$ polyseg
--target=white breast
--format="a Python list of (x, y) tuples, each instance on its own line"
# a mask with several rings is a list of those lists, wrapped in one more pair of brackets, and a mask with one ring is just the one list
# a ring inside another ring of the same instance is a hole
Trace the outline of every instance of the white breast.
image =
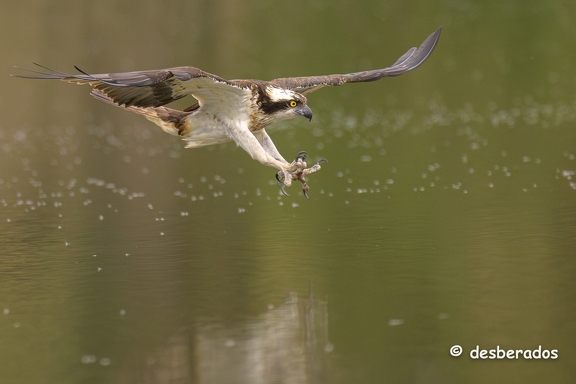
[(252, 104), (248, 93), (243, 97), (225, 97), (219, 102), (214, 102), (203, 104), (196, 112), (192, 114), (186, 119), (186, 123), (188, 132), (183, 138), (187, 143), (186, 147), (191, 148), (222, 143), (230, 141), (231, 139), (228, 133), (229, 127), (248, 127), (250, 124), (252, 109)]

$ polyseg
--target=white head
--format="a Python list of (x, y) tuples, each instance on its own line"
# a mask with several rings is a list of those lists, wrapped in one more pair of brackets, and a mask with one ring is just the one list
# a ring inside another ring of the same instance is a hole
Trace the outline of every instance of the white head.
[(258, 97), (258, 102), (259, 108), (265, 120), (269, 124), (283, 120), (301, 116), (305, 117), (311, 120), (312, 116), (312, 111), (307, 105), (307, 98), (301, 94), (288, 89), (279, 88), (279, 87), (268, 85), (261, 88)]

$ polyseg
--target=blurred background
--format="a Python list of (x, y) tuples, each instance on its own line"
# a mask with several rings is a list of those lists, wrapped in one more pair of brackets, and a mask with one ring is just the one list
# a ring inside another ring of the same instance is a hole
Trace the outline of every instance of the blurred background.
[[(398, 383), (573, 382), (576, 378), (576, 257), (576, 5), (567, 1), (347, 1), (341, 0), (243, 1), (37, 1), (8, 2), (0, 6), (0, 111), (0, 383)], [(440, 25), (444, 28), (438, 46), (428, 60), (414, 72), (373, 83), (323, 89), (308, 96), (314, 120), (296, 119), (267, 129), (280, 151), (288, 160), (301, 150), (330, 161), (309, 178), (311, 200), (306, 200), (296, 185), (281, 196), (272, 168), (262, 166), (233, 144), (186, 150), (182, 142), (141, 117), (93, 100), (89, 87), (9, 77), (36, 62), (58, 70), (74, 72), (73, 64), (90, 73), (129, 71), (191, 65), (226, 78), (272, 78), (351, 72), (388, 66), (411, 47), (418, 46)], [(558, 359), (474, 360), (468, 354), (478, 346), (482, 349), (558, 350)], [(449, 355), (453, 344), (464, 348), (460, 358)]]

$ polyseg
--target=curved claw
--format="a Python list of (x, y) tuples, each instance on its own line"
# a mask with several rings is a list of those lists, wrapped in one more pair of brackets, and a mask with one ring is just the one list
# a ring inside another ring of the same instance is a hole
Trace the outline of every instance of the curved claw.
[(305, 151), (302, 151), (298, 152), (295, 158), (295, 160), (301, 159), (304, 160), (307, 158), (308, 158), (308, 153)]
[(276, 173), (275, 178), (276, 176), (277, 184), (277, 185), (280, 189), (282, 194), (286, 196), (290, 196), (289, 195), (285, 190), (286, 185), (281, 181), (278, 173)]
[(304, 187), (303, 189), (303, 193), (305, 197), (305, 198), (309, 200), (310, 199), (307, 193), (307, 191)]
[(319, 158), (316, 163), (317, 165), (321, 165), (319, 164), (323, 162), (327, 162), (329, 161), (325, 158)]

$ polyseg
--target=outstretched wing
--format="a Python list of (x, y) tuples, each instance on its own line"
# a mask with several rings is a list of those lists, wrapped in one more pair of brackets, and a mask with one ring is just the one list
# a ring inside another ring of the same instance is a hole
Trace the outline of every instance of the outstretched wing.
[(304, 94), (312, 92), (326, 86), (338, 86), (346, 83), (367, 82), (378, 80), (385, 77), (397, 76), (414, 69), (424, 62), (433, 50), (439, 38), (442, 28), (438, 28), (435, 32), (430, 35), (422, 44), (418, 49), (414, 47), (409, 50), (403, 55), (391, 66), (386, 68), (359, 72), (344, 74), (337, 74), (320, 76), (282, 78), (274, 79), (269, 83)]
[(119, 106), (126, 107), (134, 106), (144, 108), (161, 106), (189, 95), (191, 95), (199, 101), (201, 105), (212, 102), (217, 102), (229, 96), (243, 96), (247, 90), (242, 84), (229, 81), (194, 67), (179, 67), (155, 70), (103, 74), (89, 74), (75, 67), (81, 74), (72, 75), (58, 71), (33, 63), (46, 71), (27, 70), (35, 75), (23, 76), (17, 75), (17, 77), (40, 79), (59, 79), (67, 82), (79, 84), (88, 84), (94, 87), (92, 94), (97, 97), (104, 95), (113, 103)]

